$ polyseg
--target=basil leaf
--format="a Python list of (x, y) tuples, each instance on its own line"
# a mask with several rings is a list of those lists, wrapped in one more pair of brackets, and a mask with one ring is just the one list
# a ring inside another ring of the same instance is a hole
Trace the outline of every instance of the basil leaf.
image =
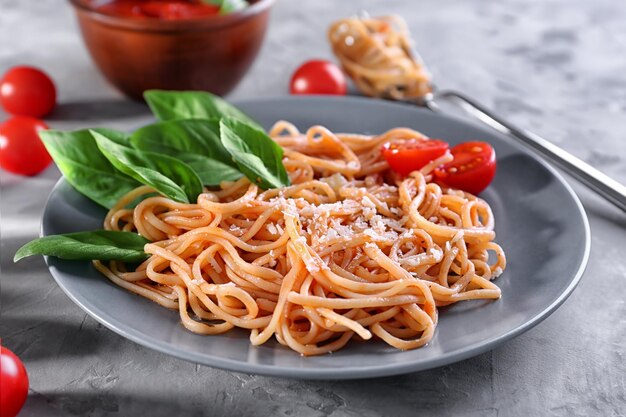
[(212, 4), (220, 7), (220, 13), (225, 14), (240, 10), (248, 6), (248, 2), (244, 0), (204, 0), (204, 2), (208, 4)]
[(120, 145), (125, 146), (130, 146), (130, 137), (127, 133), (118, 131), (111, 129), (101, 128), (89, 129), (95, 131), (105, 136), (109, 139)]
[(176, 91), (154, 90), (148, 90), (144, 92), (144, 97), (156, 118), (162, 121), (180, 119), (218, 119), (224, 117), (231, 117), (242, 121), (262, 130), (262, 127), (254, 120), (221, 98), (207, 92), (193, 91)]
[(202, 184), (211, 186), (218, 185), (223, 181), (235, 181), (241, 178), (243, 175), (238, 169), (216, 160), (199, 155), (182, 153), (176, 155), (177, 158), (183, 161), (193, 169), (201, 180)]
[(208, 120), (204, 119), (186, 119), (161, 122), (142, 127), (133, 133), (130, 138), (132, 146), (145, 150), (163, 152), (174, 150), (205, 155), (222, 159), (230, 159), (230, 156), (221, 143), (219, 135), (219, 119)]
[(162, 122), (143, 127), (133, 133), (130, 140), (133, 147), (141, 150), (167, 154), (183, 161), (195, 170), (204, 185), (218, 185), (223, 181), (232, 181), (241, 178), (241, 174), (231, 156), (221, 143), (219, 135), (219, 120), (188, 119)]
[(142, 151), (121, 145), (98, 131), (91, 130), (100, 151), (118, 170), (144, 184), (151, 186), (164, 195), (176, 201), (187, 203), (191, 201), (196, 201), (197, 197), (202, 191), (202, 183), (192, 168), (178, 159), (157, 153)]
[(223, 0), (220, 8), (220, 12), (221, 14), (225, 14), (232, 13), (232, 12), (240, 10), (248, 6), (248, 5), (247, 1), (243, 0)]
[(257, 184), (263, 189), (284, 187), (290, 184), (289, 178), (282, 162), (283, 149), (262, 131), (256, 129), (238, 120), (231, 118), (223, 118), (220, 122), (220, 136), (223, 145), (230, 153), (240, 169), (253, 183)]
[(19, 248), (14, 257), (14, 263), (26, 257), (39, 254), (71, 260), (116, 260), (126, 262), (140, 262), (150, 257), (143, 250), (145, 244), (150, 243), (147, 239), (135, 233), (118, 231), (96, 230), (97, 231), (82, 232), (47, 236), (32, 241)]
[[(107, 208), (113, 207), (121, 197), (133, 189), (140, 185), (136, 180), (118, 171), (99, 150), (93, 137), (88, 130), (82, 130), (70, 132), (49, 130), (40, 132), (40, 136), (47, 150), (68, 182), (78, 191), (95, 202)], [(111, 136), (115, 136), (119, 139), (118, 135), (108, 131)]]

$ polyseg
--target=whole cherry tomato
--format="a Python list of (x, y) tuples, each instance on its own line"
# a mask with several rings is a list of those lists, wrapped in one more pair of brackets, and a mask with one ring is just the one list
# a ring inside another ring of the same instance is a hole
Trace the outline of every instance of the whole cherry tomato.
[(484, 190), (492, 181), (495, 175), (496, 167), (496, 157), (494, 149), (488, 143), (482, 142), (475, 141), (462, 143), (453, 147), (451, 151), (454, 158), (451, 162), (436, 169), (434, 173), (437, 179), (450, 187), (460, 189), (474, 194), (478, 194)]
[(158, 18), (164, 20), (175, 20), (206, 16), (219, 14), (220, 8), (215, 5), (199, 2), (198, 4), (186, 2), (185, 1), (171, 2), (148, 1), (138, 6), (143, 14), (148, 17)]
[(39, 131), (48, 129), (46, 124), (40, 120), (31, 117), (23, 116), (16, 116), (0, 124), (0, 167), (13, 173), (24, 175), (34, 175), (42, 171), (50, 164), (52, 160), (39, 137)]
[(0, 103), (9, 114), (37, 117), (41, 117), (51, 112), (56, 103), (56, 89), (53, 82), (47, 74), (37, 68), (25, 66), (19, 66), (11, 69), (4, 75), (0, 81)]
[(411, 139), (409, 140), (392, 142), (388, 142), (383, 145), (382, 154), (389, 164), (392, 169), (402, 175), (407, 175), (411, 172), (420, 169), (430, 162), (444, 155), (448, 150), (448, 144), (443, 141), (435, 139)]
[(304, 63), (293, 73), (290, 83), (290, 92), (297, 95), (310, 94), (345, 95), (347, 90), (346, 77), (338, 66), (331, 62), (323, 60), (312, 60)]
[(28, 376), (25, 368), (22, 362), (13, 352), (0, 345), (0, 415), (3, 417), (15, 417), (22, 407), (27, 397), (29, 384)]
[(111, 0), (94, 7), (99, 12), (108, 15), (140, 19), (152, 18), (164, 20), (173, 20), (190, 19), (220, 14), (220, 6), (217, 4), (210, 4), (210, 0)]

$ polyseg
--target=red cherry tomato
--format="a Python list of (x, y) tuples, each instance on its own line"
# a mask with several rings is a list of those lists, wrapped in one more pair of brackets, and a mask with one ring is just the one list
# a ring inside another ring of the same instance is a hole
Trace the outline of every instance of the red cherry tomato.
[(304, 63), (293, 73), (290, 83), (290, 92), (297, 95), (314, 94), (339, 95), (345, 95), (347, 90), (346, 77), (338, 66), (331, 62), (323, 60), (312, 60)]
[(56, 90), (54, 84), (48, 75), (37, 68), (24, 66), (11, 68), (0, 81), (0, 102), (6, 111), (15, 115), (19, 115), (37, 117), (41, 117), (51, 112), (56, 103)]
[(484, 190), (491, 182), (495, 176), (496, 166), (496, 157), (494, 149), (488, 143), (482, 142), (475, 141), (462, 143), (453, 147), (450, 151), (454, 157), (453, 161), (438, 168), (434, 173), (437, 179), (450, 187), (460, 189), (474, 194), (478, 194)]
[(39, 131), (48, 129), (45, 123), (40, 120), (31, 117), (23, 116), (16, 116), (0, 124), (0, 167), (13, 173), (24, 175), (34, 175), (42, 171), (50, 164), (52, 160), (39, 137)]
[(0, 415), (3, 417), (15, 417), (22, 407), (27, 397), (29, 382), (26, 370), (22, 362), (13, 352), (0, 345)]
[(215, 4), (210, 4), (206, 1), (200, 0), (111, 0), (96, 7), (98, 12), (108, 15), (139, 19), (152, 18), (164, 20), (177, 20), (216, 15), (220, 13), (220, 7)]
[(444, 155), (448, 150), (449, 145), (443, 141), (435, 139), (410, 139), (410, 140), (395, 142), (388, 142), (383, 145), (382, 154), (394, 171), (406, 176), (411, 172), (420, 169), (430, 162)]
[(176, 20), (213, 15), (218, 14), (220, 9), (218, 6), (203, 3), (195, 4), (181, 1), (173, 2), (148, 1), (138, 6), (143, 14), (148, 17), (157, 18), (164, 20)]

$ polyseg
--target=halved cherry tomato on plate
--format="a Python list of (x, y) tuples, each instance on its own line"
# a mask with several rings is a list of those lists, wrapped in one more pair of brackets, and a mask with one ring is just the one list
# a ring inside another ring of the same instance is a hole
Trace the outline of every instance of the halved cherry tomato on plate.
[(23, 175), (34, 175), (44, 170), (52, 161), (52, 160), (39, 136), (39, 132), (48, 128), (46, 124), (40, 120), (31, 117), (23, 116), (16, 116), (0, 124), (0, 167), (12, 173)]
[(341, 95), (345, 95), (347, 90), (347, 84), (345, 76), (339, 67), (330, 61), (320, 60), (312, 60), (304, 63), (293, 73), (290, 83), (290, 92), (295, 95), (312, 94)]
[(27, 398), (29, 382), (27, 372), (21, 360), (12, 352), (3, 346), (0, 346), (0, 415), (3, 417), (16, 417)]
[(394, 171), (406, 176), (411, 172), (420, 169), (432, 161), (442, 156), (447, 152), (449, 147), (448, 143), (437, 139), (411, 139), (403, 141), (388, 142), (383, 145), (382, 154)]
[(474, 194), (478, 194), (484, 190), (492, 181), (495, 175), (496, 167), (496, 157), (494, 149), (488, 143), (475, 141), (458, 144), (450, 150), (454, 158), (453, 161), (438, 168), (434, 172), (435, 178), (449, 187), (460, 189)]
[(56, 103), (56, 89), (54, 84), (48, 75), (44, 72), (37, 68), (25, 66), (20, 66), (9, 69), (0, 80), (0, 102), (6, 111), (12, 114), (25, 116), (40, 117), (44, 116), (52, 111)]

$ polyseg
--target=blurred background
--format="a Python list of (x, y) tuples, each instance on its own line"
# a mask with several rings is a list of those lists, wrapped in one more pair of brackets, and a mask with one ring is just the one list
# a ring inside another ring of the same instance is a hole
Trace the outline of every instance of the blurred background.
[[(366, 11), (373, 16), (399, 12), (408, 22), (416, 45), (428, 64), (438, 85), (463, 91), (528, 129), (537, 131), (561, 146), (571, 135), (592, 137), (596, 144), (595, 153), (603, 154), (602, 146), (612, 143), (611, 132), (597, 135), (607, 125), (615, 126), (614, 132), (623, 131), (626, 126), (626, 58), (626, 29), (623, 23), (626, 6), (611, 0), (588, 1), (576, 0), (434, 1), (352, 1), (346, 2), (312, 1), (304, 3), (279, 0), (273, 8), (267, 36), (257, 59), (246, 76), (228, 98), (283, 95), (288, 93), (288, 80), (300, 63), (315, 57), (334, 59), (326, 38), (327, 28), (333, 20)], [(47, 71), (57, 83), (60, 107), (53, 118), (70, 119), (73, 111), (82, 111), (93, 116), (90, 108), (75, 105), (89, 103), (103, 113), (97, 117), (107, 117), (108, 106), (98, 104), (124, 98), (107, 83), (94, 66), (80, 37), (72, 7), (63, 0), (42, 0), (35, 2), (16, 0), (2, 0), (0, 52), (0, 73), (19, 63), (35, 65)], [(569, 150), (584, 158), (583, 141)]]
[[(0, 325), (0, 335), (25, 362), (31, 376), (31, 391), (22, 416), (91, 415), (281, 415), (328, 416), (425, 415), (513, 416), (540, 415), (567, 416), (623, 416), (626, 408), (624, 341), (626, 337), (624, 263), (611, 266), (615, 259), (623, 259), (624, 215), (578, 184), (572, 182), (590, 217), (593, 237), (591, 262), (580, 286), (562, 308), (536, 328), (493, 351), (450, 366), (404, 376), (353, 382), (296, 381), (238, 374), (197, 366), (141, 347), (103, 328), (67, 299), (49, 275), (42, 260), (13, 266), (11, 258), (16, 248), (36, 235), (45, 198), (60, 174), (53, 165), (37, 177), (25, 178), (1, 171), (2, 229), (3, 238), (1, 260), (2, 275), (11, 274), (12, 282), (2, 279), (2, 316), (18, 317)], [(301, 63), (312, 58), (334, 59), (325, 34), (330, 22), (366, 11), (373, 16), (397, 13), (406, 19), (416, 45), (429, 67), (438, 86), (463, 91), (518, 125), (532, 130), (626, 184), (626, 3), (612, 0), (474, 0), (300, 1), (278, 0), (273, 8), (267, 35), (256, 61), (228, 99), (287, 95), (290, 76)], [(153, 120), (145, 104), (128, 100), (107, 82), (93, 64), (82, 41), (70, 3), (60, 0), (0, 0), (0, 74), (17, 64), (41, 67), (54, 79), (58, 92), (57, 109), (44, 120), (50, 127), (63, 130), (98, 125), (129, 131)], [(615, 301), (605, 305), (601, 297), (612, 293)], [(184, 380), (185, 371), (195, 374), (195, 381)], [(23, 201), (19, 210), (6, 202)], [(28, 195), (22, 195), (23, 184), (28, 184)], [(0, 108), (0, 121), (9, 117)]]

